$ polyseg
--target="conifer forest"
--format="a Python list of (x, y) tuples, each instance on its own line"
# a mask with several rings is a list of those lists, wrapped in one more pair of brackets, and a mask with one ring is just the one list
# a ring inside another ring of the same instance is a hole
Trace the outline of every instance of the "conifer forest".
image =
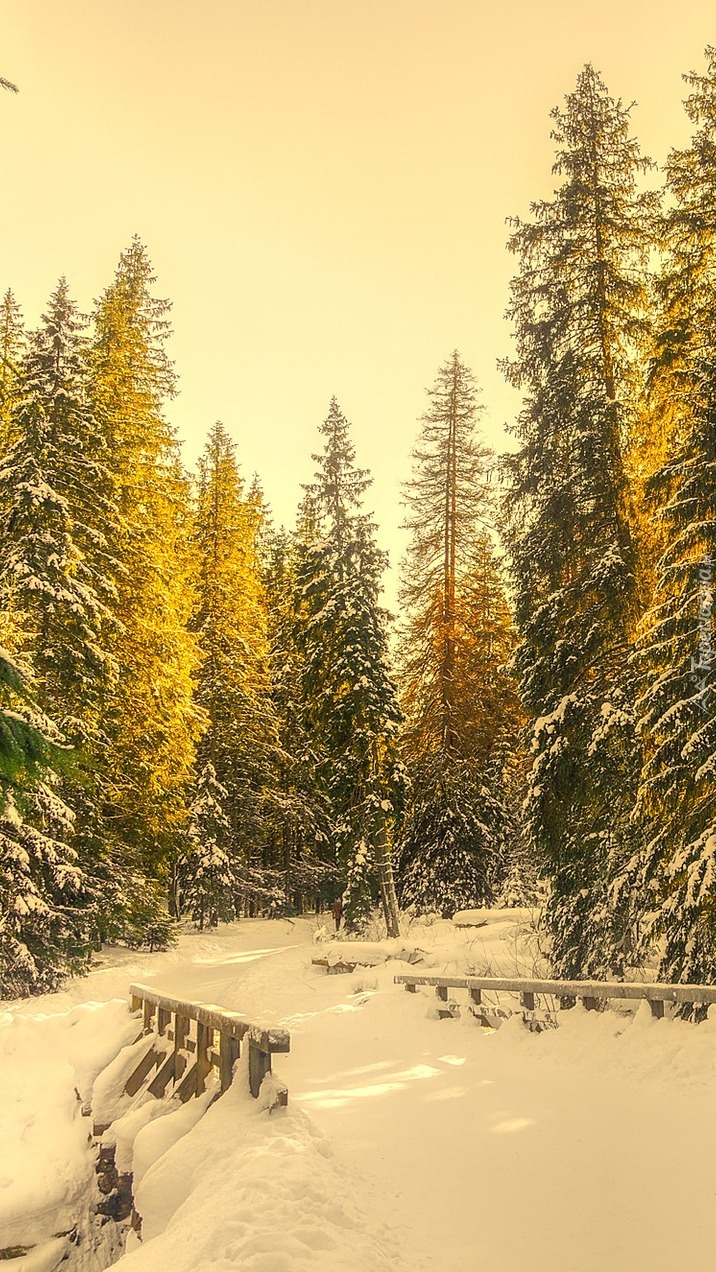
[(371, 508), (371, 483), (328, 370), (324, 413), (305, 445), (314, 476), (297, 494), (296, 523), (282, 528), (271, 514), (271, 490), (242, 466), (241, 427), (206, 419), (206, 443), (195, 469), (187, 467), (171, 420), (177, 372), (170, 355), (171, 309), (143, 239), (131, 239), (89, 316), (79, 311), (70, 277), (50, 280), (43, 318), (29, 327), (8, 276), (0, 309), (0, 998), (45, 992), (85, 969), (105, 942), (159, 949), (171, 944), (179, 919), (204, 930), (243, 916), (293, 916), (342, 904), (347, 931), (359, 933), (377, 912), (387, 936), (398, 936), (400, 913), (449, 917), (461, 909), (543, 903), (555, 976), (622, 978), (656, 954), (661, 980), (716, 981), (716, 673), (713, 604), (716, 534), (716, 48), (708, 47), (701, 71), (685, 76), (689, 141), (657, 169), (635, 137), (631, 112), (588, 63), (552, 116), (553, 194), (510, 221), (512, 354), (501, 369), (522, 400), (506, 454), (494, 454), (484, 439), (480, 385), (446, 330), (444, 361), (416, 372), (428, 389), (401, 491), (406, 539), (395, 614), (381, 600), (386, 556)]

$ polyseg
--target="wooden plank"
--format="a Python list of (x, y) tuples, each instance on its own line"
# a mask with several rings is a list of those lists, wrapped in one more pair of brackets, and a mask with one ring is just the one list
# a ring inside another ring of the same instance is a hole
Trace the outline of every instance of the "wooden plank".
[(600, 1009), (604, 1000), (592, 995), (587, 995), (582, 998), (583, 1008), (588, 1011), (596, 1011)]
[(579, 998), (646, 1000), (657, 1000), (680, 1003), (716, 1003), (716, 985), (677, 984), (598, 981), (544, 980), (513, 978), (415, 976), (411, 974), (401, 974), (394, 977), (394, 983), (420, 985), (444, 985), (455, 988), (478, 988), (484, 991), (491, 990), (519, 993), (528, 992)]
[(198, 1067), (195, 1061), (184, 1075), (175, 1090), (174, 1094), (177, 1095), (182, 1102), (186, 1102), (197, 1093), (197, 1087)]
[(206, 1087), (206, 1080), (211, 1070), (211, 1063), (208, 1053), (213, 1041), (214, 1029), (197, 1021), (196, 1060), (197, 1075), (196, 1082), (196, 1094), (202, 1094)]
[(138, 1092), (146, 1078), (153, 1068), (160, 1064), (164, 1056), (163, 1051), (152, 1046), (129, 1076), (125, 1084), (124, 1090), (129, 1096), (134, 1095)]
[(174, 1079), (177, 1083), (181, 1078), (187, 1066), (187, 1060), (184, 1054), (190, 1023), (188, 1018), (175, 1012), (174, 1019), (174, 1045), (173, 1049), (174, 1071)]
[(649, 1004), (652, 1016), (656, 1019), (660, 1019), (664, 1017), (665, 1004), (663, 1000), (650, 1000)]
[(522, 991), (520, 995), (521, 1004), (524, 1009), (534, 1011), (535, 1007), (535, 994), (531, 991)]
[(239, 1057), (241, 1044), (240, 1040), (228, 1033), (222, 1032), (220, 1036), (220, 1060), (219, 1069), (221, 1092), (226, 1091), (231, 1084), (234, 1064)]
[(130, 995), (139, 997), (156, 1007), (160, 1006), (174, 1014), (178, 1012), (186, 1018), (199, 1021), (217, 1029), (226, 1028), (236, 1036), (242, 1037), (252, 1025), (242, 1014), (203, 1004), (180, 1000), (161, 994), (146, 986), (136, 984), (130, 987)]
[(152, 1002), (145, 1000), (143, 1004), (143, 1025), (145, 1032), (151, 1032), (152, 1028), (152, 1023), (156, 1008)]
[(165, 1059), (163, 1063), (147, 1088), (150, 1094), (157, 1098), (161, 1098), (165, 1093), (167, 1087), (175, 1078), (175, 1068), (176, 1058), (173, 1050)]
[(262, 1081), (265, 1075), (271, 1072), (271, 1055), (269, 1051), (261, 1048), (250, 1033), (249, 1038), (249, 1084), (251, 1094), (254, 1098), (258, 1097)]
[(171, 1020), (171, 1011), (163, 1007), (158, 1007), (157, 1014), (157, 1032), (161, 1035), (165, 1035)]

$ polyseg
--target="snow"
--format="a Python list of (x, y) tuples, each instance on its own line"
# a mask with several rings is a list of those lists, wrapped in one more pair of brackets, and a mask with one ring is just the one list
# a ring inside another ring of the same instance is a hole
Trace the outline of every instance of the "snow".
[(526, 908), (515, 907), (502, 909), (479, 908), (459, 911), (453, 916), (453, 922), (457, 927), (478, 926), (508, 922), (529, 924), (535, 922), (538, 915), (538, 911)]
[[(496, 1032), (483, 1030), (466, 1010), (464, 993), (460, 1019), (435, 1020), (433, 992), (405, 993), (392, 976), (416, 968), (392, 957), (354, 975), (332, 976), (313, 966), (315, 920), (247, 920), (202, 935), (187, 932), (168, 954), (125, 955), (59, 994), (13, 1006), (0, 1020), (0, 1042), (8, 1094), (1, 1143), (15, 1145), (0, 1166), (0, 1229), (3, 1239), (47, 1241), (67, 1220), (88, 1176), (87, 1128), (73, 1086), (85, 1100), (98, 1072), (132, 1042), (137, 1030), (118, 998), (137, 979), (169, 994), (220, 1004), (256, 1022), (291, 1029), (292, 1050), (276, 1059), (277, 1076), (289, 1087), (289, 1108), (267, 1111), (267, 1098), (251, 1101), (241, 1072), (229, 1092), (207, 1109), (211, 1094), (182, 1106), (138, 1101), (112, 1128), (122, 1166), (134, 1165), (136, 1205), (143, 1218), (143, 1244), (131, 1236), (121, 1272), (303, 1272), (459, 1272), (478, 1267), (494, 1272), (680, 1272), (712, 1265), (710, 1217), (716, 1180), (716, 1014), (702, 1025), (652, 1017), (647, 1005), (600, 1013), (576, 1009), (560, 1014), (560, 1028), (532, 1035), (515, 1015)], [(544, 971), (532, 931), (507, 913), (482, 929), (458, 928), (446, 921), (411, 926), (403, 944), (427, 950), (432, 972), (536, 975)], [(116, 1082), (103, 1077), (104, 1097), (116, 1090)], [(63, 1269), (79, 1268), (73, 1252)], [(79, 995), (96, 1001), (77, 1006)]]

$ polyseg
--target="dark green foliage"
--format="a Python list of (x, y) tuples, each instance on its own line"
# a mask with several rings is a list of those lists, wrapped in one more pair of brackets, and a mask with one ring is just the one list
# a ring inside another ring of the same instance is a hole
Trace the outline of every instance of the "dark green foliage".
[(526, 395), (517, 430), (522, 449), (507, 462), (511, 485), (505, 511), (521, 642), (515, 658), (524, 704), (533, 719), (530, 742), (534, 761), (526, 815), (535, 854), (543, 859), (552, 884), (549, 911), (555, 970), (569, 976), (620, 971), (633, 937), (628, 868), (636, 844), (630, 819), (640, 765), (629, 654), (639, 613), (636, 554), (622, 449), (635, 407), (632, 395), (635, 352), (646, 331), (646, 261), (653, 227), (654, 197), (636, 193), (636, 176), (648, 166), (629, 134), (629, 111), (609, 96), (599, 76), (587, 65), (562, 110), (555, 110), (556, 172), (562, 181), (552, 201), (533, 205), (531, 223), (516, 222), (510, 248), (521, 259), (510, 311), (516, 328), (517, 357), (507, 374)]

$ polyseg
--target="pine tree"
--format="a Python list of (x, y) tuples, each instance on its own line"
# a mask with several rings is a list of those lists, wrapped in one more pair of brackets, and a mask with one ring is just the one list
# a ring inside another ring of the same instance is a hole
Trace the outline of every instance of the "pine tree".
[(646, 487), (664, 551), (656, 563), (656, 588), (653, 604), (644, 621), (637, 663), (643, 692), (639, 705), (645, 755), (637, 809), (646, 837), (646, 847), (639, 860), (638, 883), (646, 890), (649, 918), (643, 929), (645, 942), (664, 937), (661, 975), (671, 981), (712, 981), (716, 973), (716, 807), (713, 800), (716, 768), (716, 664), (713, 629), (714, 575), (716, 556), (716, 234), (713, 217), (716, 183), (716, 48), (708, 48), (706, 74), (685, 76), (691, 91), (685, 106), (695, 131), (689, 148), (671, 153), (667, 166), (667, 208), (663, 230), (666, 259), (659, 285), (661, 312), (652, 378), (651, 416), (658, 423), (669, 416), (671, 447)]
[(116, 511), (101, 433), (88, 401), (84, 327), (63, 278), (51, 298), (39, 329), (31, 335), (18, 372), (9, 424), (13, 441), (0, 466), (0, 595), (5, 622), (5, 635), (14, 652), (32, 669), (34, 689), (42, 710), (58, 722), (66, 741), (79, 749), (71, 773), (65, 773), (57, 793), (79, 813), (72, 842), (84, 874), (87, 905), (85, 919), (101, 931), (106, 904), (106, 870), (100, 862), (110, 853), (102, 815), (105, 797), (101, 770), (105, 741), (98, 722), (117, 673), (110, 647), (116, 637), (114, 563), (107, 541), (116, 523)]
[(18, 392), (20, 366), (25, 349), (25, 334), (21, 311), (11, 290), (7, 290), (0, 306), (0, 457), (4, 454), (12, 438), (11, 427), (11, 419)]
[(306, 730), (316, 759), (316, 781), (326, 797), (332, 843), (345, 883), (344, 898), (347, 924), (358, 925), (369, 913), (375, 879), (378, 883), (389, 935), (398, 935), (398, 919), (389, 840), (402, 800), (402, 777), (394, 745), (400, 714), (388, 669), (385, 616), (378, 603), (384, 557), (376, 547), (374, 525), (362, 510), (363, 495), (370, 482), (367, 472), (357, 468), (348, 424), (334, 397), (321, 431), (326, 443), (322, 454), (314, 456), (318, 469), (308, 492), (313, 525), (300, 553), (297, 575), (297, 637), (301, 661), (303, 710)]
[[(189, 485), (180, 463), (176, 441), (164, 414), (165, 400), (175, 392), (174, 371), (166, 353), (168, 303), (153, 296), (154, 275), (144, 247), (137, 238), (121, 256), (114, 279), (97, 304), (94, 317), (95, 333), (90, 353), (93, 406), (103, 432), (119, 509), (118, 531), (109, 546), (118, 562), (116, 614), (123, 627), (113, 649), (119, 670), (115, 688), (103, 712), (102, 726), (108, 741), (108, 821), (121, 855), (122, 869), (132, 878), (138, 873), (165, 880), (183, 842), (188, 816), (187, 797), (203, 719), (193, 701), (192, 677), (198, 663), (197, 641), (187, 628), (192, 610), (192, 524)], [(125, 904), (131, 910), (133, 896), (125, 894)]]
[(198, 574), (195, 613), (191, 624), (198, 636), (203, 660), (197, 676), (197, 697), (210, 722), (200, 748), (200, 763), (210, 762), (227, 794), (224, 808), (231, 824), (230, 844), (236, 879), (248, 902), (260, 903), (264, 891), (261, 880), (278, 748), (277, 727), (271, 698), (268, 669), (267, 618), (259, 555), (259, 537), (263, 518), (262, 499), (256, 485), (246, 494), (237, 464), (234, 445), (221, 422), (212, 429), (199, 465), (196, 524)]
[(297, 574), (301, 542), (311, 537), (303, 518), (299, 515), (299, 525), (294, 536), (283, 530), (269, 534), (263, 578), (267, 600), (270, 682), (279, 740), (276, 787), (273, 800), (274, 838), (281, 847), (280, 865), (283, 891), (288, 905), (299, 914), (308, 906), (318, 906), (333, 900), (340, 888), (336, 865), (330, 853), (325, 795), (315, 783), (316, 758), (312, 750), (303, 707), (302, 689), (305, 672), (297, 627)]
[(208, 761), (203, 767), (198, 778), (195, 797), (190, 808), (189, 847), (180, 865), (182, 910), (189, 910), (200, 931), (207, 927), (216, 927), (219, 921), (229, 921), (234, 915), (235, 880), (230, 851), (231, 825), (225, 811), (229, 791), (218, 780), (212, 764)]
[(73, 815), (56, 793), (57, 769), (62, 767), (62, 740), (55, 726), (37, 708), (30, 693), (26, 676), (9, 652), (0, 649), (0, 999), (55, 989), (65, 974), (81, 969), (87, 954), (84, 883), (75, 850), (67, 843), (73, 831)]
[(475, 435), (478, 406), (475, 380), (456, 352), (439, 370), (414, 456), (414, 473), (404, 492), (411, 540), (402, 571), (401, 602), (405, 617), (400, 646), (401, 690), (405, 710), (404, 753), (412, 791), (401, 836), (401, 889), (403, 899), (421, 910), (439, 909), (444, 914), (489, 900), (505, 864), (511, 829), (501, 775), (503, 742), (517, 734), (517, 706), (514, 686), (504, 668), (512, 648), (510, 617), (488, 530), (492, 510), (488, 484), (491, 456)]
[(562, 180), (552, 200), (533, 205), (532, 222), (516, 222), (510, 248), (521, 260), (510, 311), (516, 327), (517, 357), (507, 374), (526, 397), (517, 430), (522, 448), (512, 461), (508, 519), (520, 644), (516, 658), (523, 700), (532, 718), (531, 744), (534, 760), (527, 809), (529, 831), (535, 851), (544, 858), (551, 885), (549, 911), (555, 969), (569, 976), (620, 971), (630, 948), (634, 915), (628, 884), (633, 839), (630, 820), (639, 765), (629, 653), (639, 615), (638, 569), (624, 451), (634, 416), (639, 351), (647, 332), (647, 256), (652, 239), (654, 198), (637, 192), (637, 177), (649, 166), (629, 132), (629, 110), (611, 97), (593, 67), (586, 66), (563, 110), (554, 110), (555, 172)]
[(4, 608), (15, 614), (19, 630), (14, 645), (31, 664), (43, 707), (58, 720), (64, 733), (73, 741), (86, 733), (115, 667), (103, 643), (104, 630), (112, 621), (107, 601), (115, 592), (102, 567), (106, 565), (105, 540), (100, 526), (112, 517), (109, 476), (96, 454), (102, 449), (96, 422), (88, 406), (81, 323), (63, 278), (53, 294), (39, 330), (31, 335), (10, 424), (15, 438), (0, 467), (0, 593)]

